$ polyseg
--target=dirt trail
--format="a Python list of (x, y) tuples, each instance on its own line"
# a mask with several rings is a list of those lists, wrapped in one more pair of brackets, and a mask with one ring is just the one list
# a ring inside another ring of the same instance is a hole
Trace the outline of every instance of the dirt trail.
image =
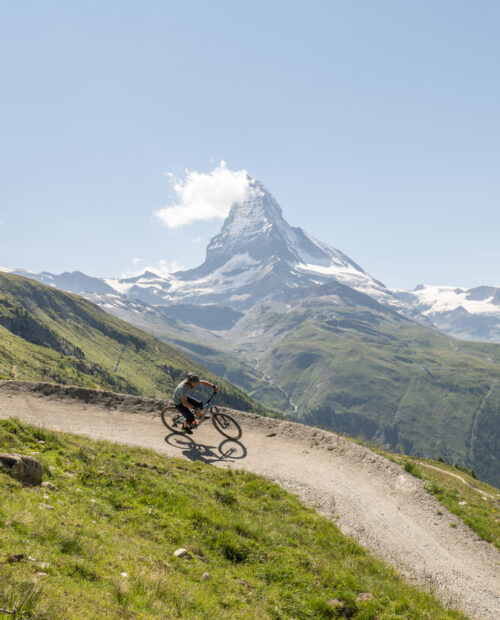
[(161, 453), (229, 468), (241, 468), (270, 478), (297, 495), (306, 503), (335, 521), (344, 533), (355, 538), (375, 555), (386, 560), (410, 581), (431, 591), (447, 605), (462, 609), (473, 618), (500, 619), (500, 553), (491, 545), (485, 542), (446, 510), (424, 490), (421, 482), (381, 456), (333, 434), (301, 425), (235, 412), (243, 427), (243, 436), (239, 443), (226, 440), (208, 422), (194, 432), (193, 437), (169, 434), (158, 417), (161, 401), (75, 388), (63, 388), (41, 384), (0, 382), (0, 418), (15, 416), (28, 422), (49, 428), (153, 449)]

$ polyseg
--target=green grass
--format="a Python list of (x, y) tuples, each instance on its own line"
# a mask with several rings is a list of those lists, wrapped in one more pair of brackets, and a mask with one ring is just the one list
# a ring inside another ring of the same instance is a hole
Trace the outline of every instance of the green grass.
[(390, 455), (391, 459), (397, 462), (407, 471), (423, 480), (428, 491), (434, 495), (449, 511), (457, 516), (486, 541), (490, 542), (500, 549), (500, 490), (486, 483), (480, 481), (461, 467), (452, 466), (443, 462), (420, 458), (396, 455)]
[[(500, 549), (500, 489), (478, 479), (474, 470), (468, 470), (464, 467), (457, 464), (453, 465), (447, 464), (441, 456), (437, 461), (431, 459), (391, 453), (383, 449), (380, 442), (350, 439), (399, 465), (410, 474), (422, 480), (427, 491), (431, 493), (445, 508), (458, 517), (484, 540), (491, 543)], [(443, 514), (439, 510), (438, 515)]]
[[(18, 611), (8, 618), (185, 618), (228, 619), (329, 618), (336, 617), (381, 620), (466, 618), (462, 613), (443, 609), (432, 597), (403, 582), (392, 568), (373, 558), (332, 524), (277, 486), (255, 475), (167, 458), (150, 451), (41, 430), (12, 419), (0, 422), (0, 450), (35, 455), (43, 463), (45, 478), (57, 486), (58, 490), (24, 487), (0, 471), (0, 607)], [(176, 558), (172, 555), (180, 547), (186, 548), (193, 559)], [(23, 554), (17, 562), (13, 555)]]

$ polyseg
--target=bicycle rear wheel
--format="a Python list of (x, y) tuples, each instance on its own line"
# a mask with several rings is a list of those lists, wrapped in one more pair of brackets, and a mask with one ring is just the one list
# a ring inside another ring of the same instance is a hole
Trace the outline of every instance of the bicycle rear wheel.
[(221, 413), (213, 406), (211, 410), (212, 416), (212, 421), (214, 426), (217, 430), (219, 432), (226, 437), (233, 440), (238, 440), (242, 434), (242, 430), (237, 421), (231, 416), (225, 413)]
[(166, 406), (161, 412), (160, 416), (163, 423), (171, 432), (176, 433), (182, 434), (183, 430), (182, 430), (184, 418), (176, 408), (172, 406)]

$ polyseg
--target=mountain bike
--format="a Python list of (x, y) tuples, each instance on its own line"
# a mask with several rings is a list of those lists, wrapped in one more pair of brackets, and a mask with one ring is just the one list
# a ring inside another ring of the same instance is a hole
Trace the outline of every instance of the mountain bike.
[[(210, 416), (213, 424), (217, 431), (226, 437), (233, 440), (238, 440), (242, 434), (242, 429), (236, 420), (231, 416), (226, 413), (221, 412), (217, 406), (210, 404), (216, 393), (215, 390), (208, 400), (202, 405), (201, 412), (199, 416), (192, 410), (195, 418), (195, 425), (191, 425), (192, 431), (196, 428), (205, 420)], [(186, 420), (185, 416), (171, 403), (162, 410), (160, 415), (163, 423), (172, 433), (183, 433), (183, 426)]]

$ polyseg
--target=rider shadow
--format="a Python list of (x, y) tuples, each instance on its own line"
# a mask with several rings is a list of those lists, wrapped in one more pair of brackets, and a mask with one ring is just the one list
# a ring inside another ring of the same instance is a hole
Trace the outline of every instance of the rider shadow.
[(247, 455), (247, 449), (241, 442), (230, 439), (225, 439), (217, 446), (212, 446), (196, 442), (187, 436), (173, 433), (165, 437), (165, 442), (171, 446), (180, 450), (183, 456), (192, 461), (200, 461), (209, 464), (224, 462), (229, 462), (244, 459)]

